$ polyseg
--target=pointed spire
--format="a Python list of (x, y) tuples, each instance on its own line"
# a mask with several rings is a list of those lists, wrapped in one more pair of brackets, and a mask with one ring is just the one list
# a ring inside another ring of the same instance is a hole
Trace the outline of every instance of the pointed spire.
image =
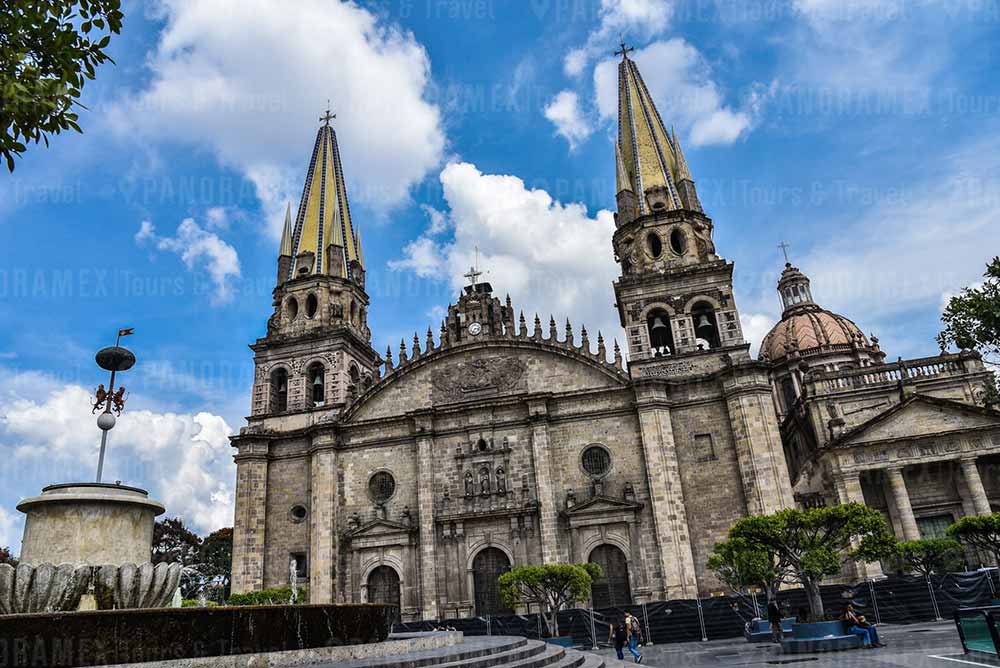
[(556, 323), (553, 316), (550, 314), (549, 335), (549, 340), (553, 341), (553, 342), (557, 340), (557, 328)]
[(416, 331), (413, 336), (412, 353), (412, 358), (416, 358), (420, 356), (421, 351), (420, 349), (419, 338)]
[(623, 368), (623, 361), (622, 354), (616, 338), (613, 345), (614, 359), (614, 364), (618, 367)]
[(588, 334), (585, 325), (581, 327), (581, 348), (586, 352), (590, 352)]
[(391, 348), (390, 346), (387, 346), (385, 358), (385, 364), (387, 372), (393, 370), (393, 358)]
[(356, 254), (358, 262), (364, 267), (364, 258), (362, 246), (361, 233), (361, 227), (360, 222), (357, 226), (355, 237), (356, 241)]
[(408, 360), (405, 342), (402, 338), (400, 342), (399, 353), (399, 365), (401, 366)]
[(542, 335), (541, 330), (541, 326), (540, 317), (536, 311), (534, 318), (534, 328), (532, 338), (536, 340), (540, 340)]
[(290, 202), (287, 202), (286, 214), (278, 255), (292, 257), (292, 223)]
[(571, 324), (569, 318), (566, 319), (565, 334), (565, 340), (567, 344), (573, 344), (573, 333)]
[(525, 316), (522, 309), (519, 318), (519, 334), (522, 338), (527, 336), (527, 326)]
[(685, 159), (681, 146), (674, 127), (671, 125), (671, 142), (676, 159), (678, 168), (677, 180), (693, 180)]
[(441, 347), (445, 347), (449, 342), (449, 338), (447, 325), (445, 321), (442, 321), (439, 339)]
[(426, 351), (429, 352), (434, 349), (434, 344), (432, 331), (430, 326), (428, 326), (426, 334)]
[(672, 210), (684, 208), (676, 186), (681, 177), (680, 167), (669, 135), (641, 76), (635, 61), (627, 57), (627, 51), (619, 64), (619, 127), (618, 148), (622, 163), (618, 170), (619, 181), (626, 180), (628, 185), (619, 183), (619, 191), (629, 189), (636, 195), (639, 215), (649, 213), (653, 207), (664, 210)]
[[(313, 272), (336, 275), (344, 269), (342, 275), (346, 276), (350, 262), (355, 261), (364, 266), (363, 258), (360, 254), (353, 227), (336, 132), (328, 123), (336, 116), (327, 112), (320, 120), (325, 123), (318, 130), (303, 189), (301, 200), (290, 238), (290, 255), (296, 257), (302, 253), (310, 252), (315, 256)], [(326, 248), (332, 244), (341, 245), (343, 258), (339, 261), (340, 267), (328, 267), (329, 260), (326, 256)]]
[(598, 333), (597, 344), (598, 346), (597, 353), (602, 362), (606, 362), (606, 349), (605, 342), (602, 335), (600, 329)]

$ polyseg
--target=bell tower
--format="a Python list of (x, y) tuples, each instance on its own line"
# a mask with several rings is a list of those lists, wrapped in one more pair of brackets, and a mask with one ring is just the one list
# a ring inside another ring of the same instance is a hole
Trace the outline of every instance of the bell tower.
[(621, 268), (621, 277), (614, 284), (621, 323), (627, 333), (631, 368), (653, 359), (685, 356), (745, 347), (732, 289), (733, 264), (716, 255), (712, 221), (704, 212), (676, 132), (667, 130), (635, 64), (628, 54), (632, 49), (622, 46), (619, 67), (619, 130), (616, 145), (617, 199), (616, 230), (613, 239), (615, 257)]
[(295, 219), (288, 204), (277, 260), (277, 279), (273, 294), (274, 311), (267, 323), (267, 335), (250, 346), (254, 350), (256, 371), (253, 395), (252, 416), (264, 416), (336, 408), (349, 402), (371, 383), (380, 359), (371, 346), (371, 333), (367, 323), (369, 298), (365, 290), (365, 265), (359, 229), (353, 224), (336, 133), (329, 123), (336, 117), (328, 111), (321, 119)]

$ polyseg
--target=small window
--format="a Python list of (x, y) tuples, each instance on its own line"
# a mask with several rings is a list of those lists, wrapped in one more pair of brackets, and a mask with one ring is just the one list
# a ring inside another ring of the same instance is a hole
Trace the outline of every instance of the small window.
[(482, 452), (488, 450), (489, 446), (488, 442), (484, 439), (479, 439), (477, 443), (477, 449)]
[(293, 522), (299, 523), (305, 520), (308, 514), (307, 509), (302, 504), (298, 504), (293, 506), (290, 510), (290, 516)]
[(658, 234), (652, 231), (647, 237), (647, 244), (650, 255), (654, 258), (658, 258), (662, 253), (662, 243)]
[(593, 477), (603, 477), (609, 472), (611, 462), (610, 455), (606, 449), (597, 445), (586, 448), (582, 457), (582, 465), (587, 474)]
[(290, 297), (286, 303), (289, 320), (290, 319), (294, 320), (297, 317), (299, 305), (297, 299), (294, 297)]
[(684, 255), (686, 244), (684, 235), (680, 228), (675, 227), (671, 232), (670, 237), (670, 243), (672, 251), (677, 255)]
[(950, 525), (954, 523), (954, 517), (950, 514), (932, 516), (915, 518), (921, 539), (946, 538), (947, 536), (946, 531)]
[(313, 318), (318, 310), (318, 300), (315, 294), (310, 293), (307, 297), (306, 304), (306, 314), (308, 318)]
[(370, 495), (373, 500), (378, 503), (383, 503), (389, 500), (395, 494), (396, 484), (394, 478), (388, 471), (379, 471), (370, 478), (368, 486)]

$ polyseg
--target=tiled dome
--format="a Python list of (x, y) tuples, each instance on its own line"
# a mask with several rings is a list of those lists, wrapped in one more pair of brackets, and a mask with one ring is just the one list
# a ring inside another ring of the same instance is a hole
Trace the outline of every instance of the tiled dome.
[(762, 343), (760, 351), (760, 358), (776, 362), (792, 352), (806, 353), (808, 351), (835, 346), (847, 346), (855, 344), (862, 348), (870, 348), (871, 344), (855, 323), (843, 316), (825, 310), (814, 304), (803, 304), (787, 311), (782, 320), (767, 334)]

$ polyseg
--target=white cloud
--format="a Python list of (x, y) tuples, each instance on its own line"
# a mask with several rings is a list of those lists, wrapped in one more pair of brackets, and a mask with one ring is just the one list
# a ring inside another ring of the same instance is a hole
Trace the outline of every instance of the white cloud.
[(445, 144), (439, 107), (427, 101), (431, 79), (429, 56), (412, 34), (351, 2), (317, 0), (277, 3), (266, 0), (159, 0), (164, 23), (157, 48), (148, 58), (152, 77), (146, 87), (111, 110), (110, 123), (122, 134), (157, 141), (168, 139), (211, 150), (222, 164), (236, 168), (254, 183), (276, 239), (279, 235), (287, 199), (296, 202), (320, 115), (330, 97), (351, 196), (379, 210), (404, 202), (409, 189), (440, 163)]
[(472, 163), (451, 163), (441, 172), (441, 179), (454, 233), (452, 241), (439, 242), (423, 235), (404, 248), (404, 259), (389, 264), (394, 269), (412, 271), (421, 276), (441, 278), (457, 289), (466, 283), (463, 275), (475, 260), (475, 246), (480, 247), (479, 264), (490, 271), (488, 278), (498, 295), (511, 294), (516, 309), (523, 309), (530, 324), (537, 310), (547, 331), (549, 315), (555, 315), (561, 331), (567, 315), (573, 319), (574, 329), (578, 336), (582, 323), (587, 326), (592, 342), (596, 341), (597, 331), (601, 329), (611, 347), (611, 338), (622, 336), (614, 311), (612, 282), (619, 273), (613, 259), (611, 243), (614, 226), (612, 212), (603, 210), (590, 217), (584, 205), (577, 203), (564, 204), (556, 201), (544, 190), (526, 188), (522, 179), (509, 175), (482, 174)]
[[(201, 534), (232, 524), (235, 472), (228, 437), (232, 430), (221, 417), (204, 412), (194, 413), (162, 412), (139, 396), (130, 396), (125, 411), (109, 435), (104, 479), (145, 487), (166, 506), (168, 516), (178, 515)], [(35, 373), (13, 373), (0, 367), (3, 402), (0, 411), (0, 452), (4, 453), (10, 484), (33, 485), (89, 479), (96, 467), (100, 436), (91, 407), (91, 392), (78, 385), (62, 383), (52, 377)], [(0, 543), (16, 541), (20, 536), (9, 536), (13, 526), (0, 514)], [(21, 497), (39, 492), (34, 488), (15, 488)]]
[(761, 342), (778, 320), (770, 315), (759, 313), (741, 313), (740, 316), (741, 325), (745, 341), (751, 344), (750, 354), (754, 357), (757, 356)]
[[(680, 37), (656, 42), (632, 54), (654, 101), (665, 122), (675, 124), (682, 130), (690, 133), (692, 145), (730, 144), (750, 130), (753, 123), (750, 111), (735, 110), (727, 106), (717, 84), (712, 80), (709, 66), (696, 49)], [(618, 58), (607, 58), (596, 65), (594, 72), (595, 87), (598, 110), (603, 119), (617, 118), (618, 110)], [(760, 101), (754, 97), (754, 107), (759, 107)]]
[(20, 528), (21, 520), (11, 512), (0, 506), (0, 548), (7, 547), (18, 544), (20, 540)]
[(225, 301), (231, 298), (230, 279), (239, 277), (241, 272), (238, 256), (235, 249), (216, 235), (201, 228), (193, 219), (187, 218), (180, 223), (174, 237), (164, 237), (156, 234), (154, 225), (149, 221), (142, 221), (139, 232), (135, 235), (135, 241), (141, 245), (150, 241), (158, 250), (172, 252), (180, 256), (189, 272), (201, 267), (208, 273), (215, 287), (215, 300)]
[(589, 34), (585, 45), (571, 50), (564, 58), (564, 70), (567, 75), (575, 77), (582, 74), (590, 60), (610, 51), (620, 35), (627, 35), (627, 39), (647, 40), (665, 30), (669, 23), (672, 15), (672, 4), (667, 0), (601, 0), (599, 25)]
[(544, 108), (544, 116), (555, 125), (557, 133), (568, 141), (572, 151), (582, 142), (588, 138), (592, 132), (592, 128), (580, 109), (578, 95), (574, 91), (563, 90)]
[(229, 217), (226, 207), (217, 206), (215, 207), (211, 207), (206, 210), (206, 218), (208, 229), (224, 229), (228, 228), (229, 221)]

